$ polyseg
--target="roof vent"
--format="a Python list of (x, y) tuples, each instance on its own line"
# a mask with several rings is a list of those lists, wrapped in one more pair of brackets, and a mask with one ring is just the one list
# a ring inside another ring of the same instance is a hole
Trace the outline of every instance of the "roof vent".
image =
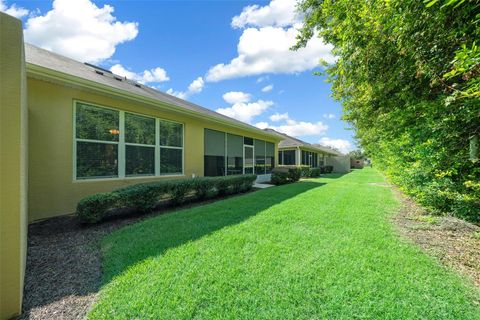
[(100, 75), (104, 75), (105, 74), (101, 71), (97, 70), (95, 70), (96, 73)]
[(141, 88), (141, 85), (137, 83), (134, 84), (134, 85), (139, 88)]
[(124, 78), (114, 75), (114, 78), (119, 81), (122, 81), (123, 79)]

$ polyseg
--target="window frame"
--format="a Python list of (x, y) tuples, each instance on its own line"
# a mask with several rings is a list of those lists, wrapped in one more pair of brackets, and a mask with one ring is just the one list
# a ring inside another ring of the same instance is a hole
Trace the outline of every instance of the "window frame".
[[(122, 110), (122, 109), (99, 104), (73, 98), (72, 127), (72, 181), (77, 183), (100, 181), (132, 180), (139, 179), (147, 179), (163, 177), (178, 177), (185, 176), (185, 124), (177, 121), (157, 117), (136, 112)], [(116, 144), (118, 147), (118, 177), (93, 177), (77, 178), (77, 142), (86, 142), (110, 144)], [(77, 139), (76, 134), (76, 126), (77, 104), (81, 103), (102, 109), (112, 110), (119, 113), (119, 130), (120, 132), (118, 141), (108, 141), (85, 139)], [(155, 119), (155, 146), (135, 143), (126, 143), (125, 138), (125, 117), (126, 113)], [(155, 149), (155, 173), (152, 175), (126, 175), (126, 145), (150, 147)], [(161, 174), (160, 169), (160, 156), (161, 148), (182, 149), (182, 173)], [(178, 147), (160, 146), (160, 121), (167, 121), (182, 125), (182, 147)]]

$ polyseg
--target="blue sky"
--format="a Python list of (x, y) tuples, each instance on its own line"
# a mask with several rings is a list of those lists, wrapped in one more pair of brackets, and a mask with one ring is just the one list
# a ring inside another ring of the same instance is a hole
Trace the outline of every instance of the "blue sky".
[(0, 10), (21, 18), (24, 23), (26, 41), (81, 61), (92, 62), (133, 79), (201, 105), (260, 127), (271, 127), (310, 142), (333, 146), (345, 152), (354, 148), (353, 133), (341, 119), (341, 106), (330, 97), (330, 86), (323, 77), (312, 74), (318, 71), (320, 58), (333, 63), (335, 58), (330, 54), (330, 47), (317, 38), (310, 41), (306, 48), (298, 52), (287, 50), (294, 42), (294, 37), (302, 19), (294, 10), (295, 0), (249, 1), (93, 1), (89, 0), (11, 1), (0, 0)]

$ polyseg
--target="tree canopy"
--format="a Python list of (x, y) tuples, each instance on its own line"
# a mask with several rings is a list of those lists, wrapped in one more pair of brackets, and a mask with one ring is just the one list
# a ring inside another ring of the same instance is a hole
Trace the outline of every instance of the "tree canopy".
[(473, 220), (480, 220), (480, 163), (472, 160), (470, 149), (471, 141), (477, 141), (480, 134), (480, 49), (476, 41), (480, 40), (480, 1), (448, 0), (419, 1), (415, 0), (390, 1), (305, 0), (299, 3), (299, 10), (305, 15), (304, 24), (295, 48), (300, 48), (312, 37), (318, 36), (334, 46), (333, 53), (338, 57), (334, 65), (325, 65), (325, 73), (332, 84), (333, 97), (343, 104), (343, 118), (354, 126), (357, 139), (367, 155), (396, 183), (406, 192), (416, 198), (419, 202), (435, 211), (452, 213)]

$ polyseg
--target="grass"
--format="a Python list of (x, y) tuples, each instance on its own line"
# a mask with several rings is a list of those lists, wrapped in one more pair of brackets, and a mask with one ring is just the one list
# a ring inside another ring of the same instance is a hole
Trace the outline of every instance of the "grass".
[(325, 178), (307, 180), (294, 184), (272, 188), (153, 218), (117, 231), (104, 239), (102, 245), (104, 260), (104, 284), (97, 302), (89, 314), (89, 319), (406, 319), (480, 319), (480, 307), (474, 303), (478, 292), (458, 276), (408, 242), (399, 238), (389, 218), (400, 206), (390, 189), (375, 184), (384, 180), (374, 169), (364, 169), (342, 176), (329, 175)]

